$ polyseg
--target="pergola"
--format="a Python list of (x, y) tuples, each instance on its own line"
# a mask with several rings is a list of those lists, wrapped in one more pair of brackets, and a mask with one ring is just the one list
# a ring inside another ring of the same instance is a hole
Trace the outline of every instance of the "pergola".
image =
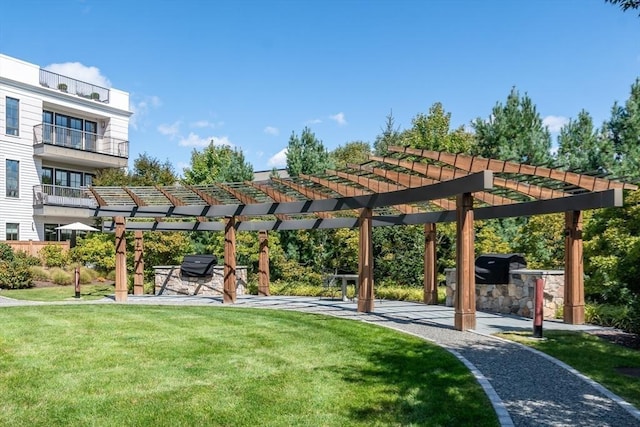
[[(113, 221), (105, 221), (102, 229), (116, 233), (116, 301), (127, 301), (125, 230), (135, 231), (136, 244), (134, 294), (142, 294), (142, 231), (225, 231), (223, 303), (234, 303), (236, 299), (235, 231), (257, 231), (260, 239), (259, 274), (259, 295), (269, 296), (268, 230), (359, 228), (359, 249), (358, 266), (359, 284), (357, 308), (358, 312), (373, 312), (374, 306), (372, 227), (424, 224), (425, 242), (424, 269), (424, 303), (437, 303), (436, 262), (436, 223), (456, 222), (456, 258), (457, 292), (455, 303), (455, 328), (459, 330), (475, 329), (474, 220), (526, 216), (565, 212), (565, 290), (564, 321), (573, 324), (584, 324), (584, 297), (582, 243), (582, 210), (621, 206), (623, 189), (637, 190), (638, 186), (602, 176), (466, 155), (392, 146), (388, 157), (371, 156), (365, 164), (349, 164), (342, 170), (328, 170), (322, 175), (303, 175), (288, 179), (273, 178), (260, 182), (236, 182), (203, 186), (89, 187), (89, 191), (96, 200), (95, 217), (113, 217)], [(146, 218), (143, 222), (125, 218)]]

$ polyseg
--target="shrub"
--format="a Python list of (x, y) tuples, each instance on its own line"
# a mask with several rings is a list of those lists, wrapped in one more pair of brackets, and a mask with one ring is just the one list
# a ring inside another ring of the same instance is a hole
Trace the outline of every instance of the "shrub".
[(58, 285), (70, 285), (74, 284), (74, 279), (73, 275), (59, 268), (55, 268), (51, 270), (50, 274), (52, 282)]
[(41, 260), (37, 257), (30, 255), (27, 253), (23, 251), (18, 251), (14, 253), (14, 259), (18, 259), (26, 265), (29, 266), (41, 266)]
[(116, 274), (115, 270), (110, 270), (107, 274), (106, 278), (108, 279), (106, 280), (115, 280)]
[(66, 254), (61, 246), (49, 244), (44, 247), (40, 250), (40, 255), (43, 260), (45, 266), (50, 267), (63, 267), (68, 264), (69, 259), (67, 254)]
[(0, 263), (0, 287), (7, 289), (18, 289), (33, 287), (33, 278), (29, 266), (22, 262), (14, 260), (12, 261), (1, 260)]
[(92, 265), (98, 270), (106, 272), (115, 268), (115, 246), (112, 236), (96, 233), (81, 239), (76, 247), (72, 251), (73, 259), (84, 265)]
[(93, 275), (91, 270), (88, 269), (83, 267), (84, 268), (80, 268), (80, 275), (79, 280), (81, 284), (86, 284), (91, 283), (94, 279), (94, 275)]
[(30, 270), (33, 278), (35, 280), (44, 281), (48, 281), (50, 278), (49, 272), (42, 267), (40, 266), (30, 266)]
[(14, 258), (14, 252), (12, 248), (12, 247), (5, 243), (0, 243), (0, 260), (8, 261), (12, 261)]

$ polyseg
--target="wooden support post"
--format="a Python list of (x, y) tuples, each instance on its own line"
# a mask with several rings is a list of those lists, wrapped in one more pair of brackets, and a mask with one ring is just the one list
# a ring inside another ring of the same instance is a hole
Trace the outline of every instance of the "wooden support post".
[(134, 295), (144, 295), (144, 270), (143, 247), (143, 235), (142, 231), (134, 231), (135, 242), (134, 263), (134, 287), (133, 291)]
[(235, 303), (236, 299), (236, 252), (235, 217), (229, 217), (225, 225), (224, 265), (224, 282), (223, 303)]
[(125, 217), (115, 217), (114, 221), (116, 225), (115, 232), (116, 267), (115, 290), (115, 298), (116, 302), (127, 302), (128, 287), (127, 278), (126, 254)]
[(436, 238), (436, 223), (426, 223), (424, 226), (425, 242), (424, 265), (424, 303), (433, 305), (438, 304), (437, 279), (437, 273)]
[(258, 296), (270, 296), (270, 278), (269, 263), (268, 240), (268, 235), (266, 231), (259, 231), (259, 260), (258, 271), (259, 275)]
[(469, 193), (465, 193), (457, 196), (457, 208), (456, 265), (456, 290), (454, 324), (455, 329), (463, 331), (476, 328), (476, 319), (475, 314), (476, 306), (475, 283), (474, 240), (473, 196)]
[(564, 300), (564, 322), (571, 324), (584, 324), (584, 302), (583, 259), (582, 222), (582, 211), (569, 211), (565, 213), (565, 277)]
[(368, 208), (364, 208), (361, 212), (359, 220), (359, 280), (357, 310), (359, 312), (372, 312), (374, 309), (374, 294), (373, 271), (373, 259), (372, 230), (372, 209)]

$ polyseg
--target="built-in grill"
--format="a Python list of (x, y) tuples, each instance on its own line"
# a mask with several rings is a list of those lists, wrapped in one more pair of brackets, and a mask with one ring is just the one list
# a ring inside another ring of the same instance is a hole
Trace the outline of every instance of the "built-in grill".
[(521, 254), (486, 254), (478, 257), (475, 262), (475, 276), (476, 284), (509, 284), (509, 271), (519, 269), (526, 268), (526, 261)]
[(209, 277), (213, 275), (213, 270), (218, 261), (216, 255), (200, 254), (195, 255), (185, 255), (180, 270), (182, 275), (193, 277)]

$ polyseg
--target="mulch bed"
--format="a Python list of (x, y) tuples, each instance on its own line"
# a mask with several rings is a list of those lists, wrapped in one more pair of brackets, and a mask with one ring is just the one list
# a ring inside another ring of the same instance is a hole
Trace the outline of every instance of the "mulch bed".
[(590, 333), (611, 342), (631, 349), (640, 350), (640, 334), (635, 334), (629, 333), (617, 330), (599, 330), (595, 331), (590, 331)]

